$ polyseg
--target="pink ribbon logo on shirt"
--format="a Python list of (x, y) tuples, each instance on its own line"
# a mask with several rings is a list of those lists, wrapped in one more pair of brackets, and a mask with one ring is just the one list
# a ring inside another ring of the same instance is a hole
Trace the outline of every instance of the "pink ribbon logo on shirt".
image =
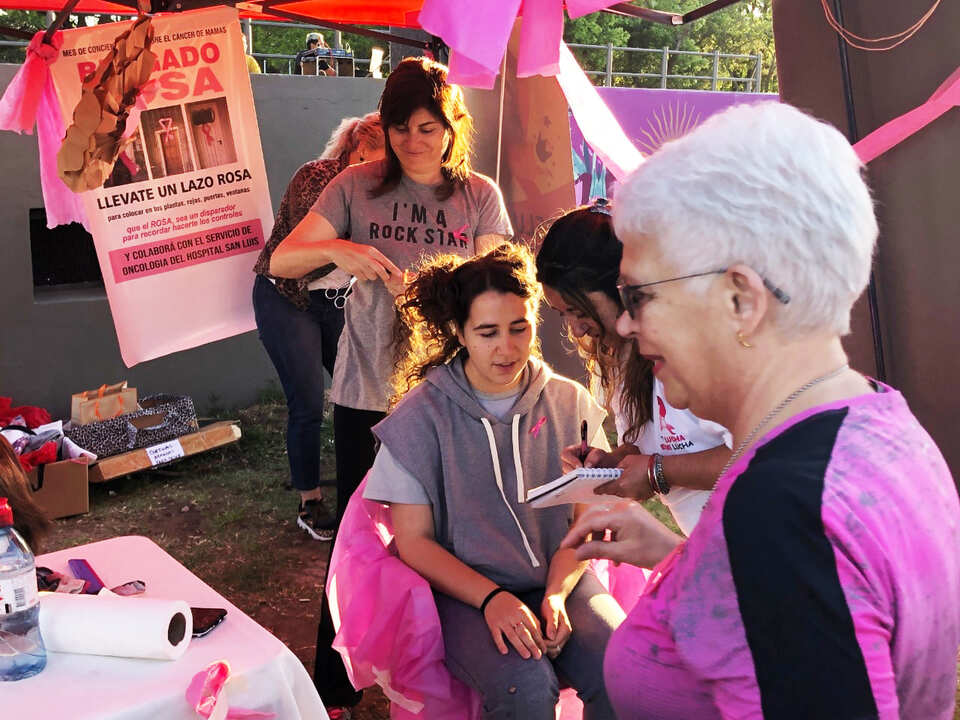
[(537, 438), (541, 429), (545, 424), (547, 419), (543, 415), (532, 427), (529, 432), (532, 435)]

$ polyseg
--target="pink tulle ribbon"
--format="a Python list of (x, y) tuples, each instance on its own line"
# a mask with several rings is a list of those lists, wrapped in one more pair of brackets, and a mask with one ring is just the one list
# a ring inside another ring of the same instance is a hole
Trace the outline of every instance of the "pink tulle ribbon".
[(452, 51), (449, 78), (451, 82), (474, 87), (492, 88), (503, 58), (517, 15), (523, 16), (518, 54), (518, 78), (536, 75), (555, 76), (559, 70), (559, 50), (562, 37), (564, 3), (571, 19), (597, 11), (615, 3), (609, 0), (552, 0), (501, 0), (492, 4), (473, 0), (426, 0), (419, 14), (420, 26), (429, 32), (442, 38)]
[(36, 123), (40, 161), (40, 173), (48, 228), (77, 221), (90, 231), (80, 198), (63, 183), (58, 174), (56, 156), (66, 131), (50, 68), (58, 57), (63, 41), (62, 31), (55, 33), (48, 44), (43, 42), (44, 31), (38, 31), (28, 45), (26, 60), (7, 88), (0, 102), (0, 129), (31, 134)]
[(43, 91), (49, 78), (49, 65), (58, 58), (63, 41), (62, 32), (55, 32), (49, 44), (43, 41), (45, 31), (37, 31), (28, 45), (25, 61), (7, 88), (0, 102), (0, 128), (17, 132), (31, 134), (37, 118), (37, 113)]
[(217, 707), (221, 692), (231, 673), (230, 665), (225, 661), (217, 661), (212, 663), (204, 670), (194, 676), (186, 691), (186, 699), (200, 717), (211, 718), (216, 708), (218, 717), (239, 720), (248, 719), (252, 720), (259, 719), (267, 720), (275, 717), (275, 714), (238, 708), (230, 708), (222, 715), (222, 708)]
[(927, 101), (918, 107), (888, 122), (862, 139), (853, 146), (862, 162), (868, 163), (920, 130), (960, 103), (960, 68), (957, 68), (937, 89)]
[(559, 71), (557, 79), (584, 137), (596, 154), (615, 177), (621, 181), (643, 162), (642, 153), (635, 147), (593, 85), (579, 66), (567, 47), (564, 43), (560, 49)]

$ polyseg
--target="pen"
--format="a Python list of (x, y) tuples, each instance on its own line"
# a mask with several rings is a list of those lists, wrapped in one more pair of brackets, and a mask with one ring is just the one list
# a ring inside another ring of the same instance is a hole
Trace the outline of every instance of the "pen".
[(581, 424), (580, 431), (581, 438), (580, 459), (582, 463), (586, 460), (588, 449), (587, 441), (588, 425), (587, 420), (584, 419)]

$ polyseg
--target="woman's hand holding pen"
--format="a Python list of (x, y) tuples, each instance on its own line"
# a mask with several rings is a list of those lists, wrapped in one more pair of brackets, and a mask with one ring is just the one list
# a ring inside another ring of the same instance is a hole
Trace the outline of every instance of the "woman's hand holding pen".
[(581, 444), (571, 445), (564, 448), (561, 454), (561, 461), (563, 473), (567, 473), (578, 467), (617, 467), (625, 457), (639, 453), (638, 449), (631, 443), (625, 443), (611, 452), (593, 447), (588, 447), (585, 460), (581, 460)]

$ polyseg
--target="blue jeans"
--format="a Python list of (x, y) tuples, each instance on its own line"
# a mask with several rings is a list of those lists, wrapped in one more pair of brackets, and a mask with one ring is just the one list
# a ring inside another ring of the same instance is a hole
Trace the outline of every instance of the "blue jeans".
[[(264, 276), (257, 275), (253, 291), (253, 306), (260, 339), (276, 369), (286, 398), (288, 407), (287, 448), (293, 487), (304, 492), (320, 486), (320, 430), (322, 426), (324, 402), (324, 368), (332, 377), (339, 338), (344, 322), (343, 311), (335, 307), (322, 290), (310, 291), (310, 308), (302, 312), (279, 293), (274, 285)], [(333, 485), (332, 480), (322, 484)]]

